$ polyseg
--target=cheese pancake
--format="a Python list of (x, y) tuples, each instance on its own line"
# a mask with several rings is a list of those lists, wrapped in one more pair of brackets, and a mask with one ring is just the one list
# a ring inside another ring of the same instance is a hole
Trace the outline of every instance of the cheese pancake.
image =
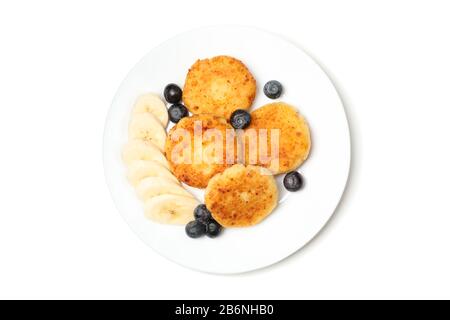
[(223, 173), (215, 176), (210, 180), (205, 193), (205, 204), (215, 220), (224, 227), (243, 227), (255, 225), (260, 222), (271, 213), (277, 204), (278, 198), (278, 192), (276, 183), (272, 174), (265, 168), (254, 166), (245, 166), (241, 164), (237, 164), (225, 170)]
[(234, 163), (235, 145), (235, 141), (234, 136), (228, 139), (229, 145), (227, 145), (226, 135), (232, 132), (232, 128), (224, 118), (210, 114), (201, 114), (181, 119), (176, 126), (171, 129), (168, 135), (165, 146), (165, 154), (172, 172), (179, 180), (191, 186), (199, 188), (205, 188), (210, 180), (214, 175), (223, 171)]
[(232, 112), (238, 109), (248, 109), (252, 104), (255, 97), (256, 89), (256, 81), (246, 66), (240, 61), (232, 57), (226, 56), (217, 56), (210, 59), (198, 60), (190, 69), (187, 75), (183, 92), (183, 101), (186, 106), (193, 114), (206, 113), (210, 113), (224, 117), (229, 120)]
[[(251, 113), (251, 124), (245, 131), (245, 158), (246, 164), (254, 164), (268, 168), (275, 174), (283, 173), (291, 171), (295, 169), (303, 163), (308, 157), (311, 145), (310, 131), (306, 121), (295, 108), (288, 104), (281, 102), (266, 105), (256, 110)], [(254, 131), (258, 137), (258, 144), (251, 144), (249, 138)], [(267, 129), (265, 136), (264, 129)], [(274, 138), (274, 144), (271, 143)], [(278, 140), (278, 145), (275, 141)], [(275, 152), (278, 151), (278, 156)]]

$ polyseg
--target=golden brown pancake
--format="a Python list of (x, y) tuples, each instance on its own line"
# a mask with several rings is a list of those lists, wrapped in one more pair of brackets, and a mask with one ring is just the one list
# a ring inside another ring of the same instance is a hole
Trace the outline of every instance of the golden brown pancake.
[[(245, 131), (246, 136), (245, 141), (245, 163), (262, 166), (268, 168), (275, 174), (284, 173), (293, 170), (302, 164), (307, 158), (309, 154), (311, 144), (309, 127), (306, 121), (298, 112), (295, 108), (285, 103), (280, 102), (269, 104), (257, 109), (251, 113), (251, 124)], [(272, 155), (272, 133), (276, 133), (274, 129), (279, 129), (278, 144), (278, 158), (276, 154)], [(259, 136), (257, 144), (250, 144), (249, 137), (253, 131)], [(262, 152), (261, 145), (267, 145), (266, 150)], [(260, 136), (264, 132), (260, 129), (267, 129), (267, 134)], [(257, 155), (257, 157), (252, 157), (252, 155)], [(258, 130), (250, 131), (257, 128)]]
[[(235, 141), (232, 137), (228, 150), (231, 150), (231, 159), (227, 162), (227, 151), (226, 129), (233, 129), (224, 118), (210, 114), (200, 114), (181, 119), (176, 126), (171, 129), (168, 135), (165, 146), (165, 154), (169, 162), (169, 166), (173, 174), (181, 181), (191, 186), (199, 188), (205, 188), (212, 177), (216, 174), (222, 172), (234, 163), (235, 145)], [(195, 134), (194, 130), (197, 123), (198, 125), (198, 131), (203, 137), (203, 143), (198, 145), (195, 142)], [(215, 132), (208, 129), (217, 129)], [(216, 145), (216, 139), (220, 142)], [(222, 135), (217, 137), (216, 133)]]
[(206, 113), (210, 113), (224, 117), (229, 120), (231, 113), (238, 109), (248, 109), (251, 105), (255, 97), (256, 87), (256, 81), (245, 65), (240, 61), (234, 58), (227, 56), (217, 56), (210, 59), (198, 60), (190, 69), (187, 75), (183, 92), (183, 100), (186, 106), (193, 114)]
[(211, 212), (214, 219), (218, 221), (223, 227), (243, 227), (255, 225), (260, 222), (271, 213), (277, 204), (278, 198), (278, 192), (275, 180), (268, 170), (260, 167), (252, 166), (245, 166), (241, 164), (237, 164), (225, 170), (223, 173), (215, 175), (209, 182), (205, 194), (205, 203), (207, 207)]

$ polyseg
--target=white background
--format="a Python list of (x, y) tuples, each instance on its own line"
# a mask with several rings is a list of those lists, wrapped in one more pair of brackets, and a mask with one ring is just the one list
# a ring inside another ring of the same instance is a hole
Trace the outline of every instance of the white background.
[[(450, 4), (446, 1), (192, 1), (1, 1), (0, 8), (0, 298), (211, 298), (450, 298), (450, 15)], [(236, 276), (215, 276), (184, 269), (158, 256), (134, 235), (116, 211), (104, 181), (102, 162), (102, 136), (105, 117), (114, 93), (129, 70), (146, 52), (171, 36), (193, 28), (213, 24), (252, 25), (278, 33), (300, 45), (322, 65), (335, 83), (343, 99), (350, 123), (353, 143), (353, 167), (347, 191), (335, 216), (319, 236), (306, 248), (279, 264), (263, 270)]]

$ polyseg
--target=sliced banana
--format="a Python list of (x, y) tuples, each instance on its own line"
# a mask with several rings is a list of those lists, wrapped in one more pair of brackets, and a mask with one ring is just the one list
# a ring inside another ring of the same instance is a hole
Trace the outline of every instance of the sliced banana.
[(146, 217), (156, 222), (168, 224), (179, 224), (184, 225), (193, 219), (193, 214), (194, 210), (200, 203), (194, 198), (177, 195), (168, 195), (166, 194), (153, 197), (147, 200), (144, 207)]
[(156, 146), (163, 152), (165, 144), (167, 134), (164, 128), (155, 116), (149, 113), (137, 113), (132, 115), (129, 125), (129, 139), (140, 139), (151, 142)]
[(127, 165), (133, 161), (138, 160), (151, 160), (159, 163), (169, 169), (169, 165), (167, 160), (163, 153), (152, 143), (147, 141), (135, 139), (127, 142), (127, 144), (123, 147), (122, 154), (123, 161)]
[(130, 162), (128, 168), (128, 172), (127, 176), (130, 183), (135, 186), (142, 180), (148, 177), (164, 177), (171, 180), (175, 183), (179, 184), (179, 182), (175, 176), (165, 167), (155, 161), (149, 160), (136, 160)]
[(144, 201), (150, 198), (161, 195), (166, 194), (177, 195), (194, 198), (186, 189), (185, 189), (180, 185), (173, 182), (173, 180), (163, 177), (149, 177), (142, 180), (137, 184), (136, 189), (137, 194), (140, 199)]
[(134, 106), (133, 110), (133, 114), (150, 113), (154, 115), (160, 122), (165, 129), (168, 123), (168, 112), (165, 104), (157, 95), (150, 93), (146, 93), (148, 94), (141, 95), (137, 100)]

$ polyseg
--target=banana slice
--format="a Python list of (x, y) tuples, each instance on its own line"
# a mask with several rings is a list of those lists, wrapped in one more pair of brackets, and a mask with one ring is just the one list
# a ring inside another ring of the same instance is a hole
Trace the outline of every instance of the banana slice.
[(138, 196), (141, 200), (145, 201), (153, 197), (165, 194), (178, 195), (193, 198), (193, 196), (185, 189), (180, 185), (173, 182), (173, 180), (163, 177), (149, 177), (142, 180), (138, 183), (136, 187), (136, 191)]
[(177, 178), (165, 167), (155, 161), (149, 160), (134, 160), (136, 161), (131, 161), (128, 167), (128, 172), (127, 176), (130, 183), (135, 187), (139, 182), (145, 178), (150, 177), (164, 177), (171, 180), (175, 183), (179, 184)]
[(162, 151), (164, 150), (165, 142), (167, 134), (164, 128), (155, 116), (150, 113), (138, 113), (132, 115), (129, 125), (129, 139), (140, 139), (151, 142), (156, 146)]
[(122, 154), (123, 161), (127, 165), (133, 161), (138, 160), (152, 160), (162, 165), (167, 168), (170, 168), (167, 160), (163, 153), (152, 143), (147, 141), (135, 139), (128, 141), (126, 145), (123, 147)]
[(168, 123), (168, 112), (165, 104), (157, 95), (150, 93), (146, 93), (148, 94), (141, 95), (137, 100), (134, 106), (133, 110), (133, 114), (150, 113), (154, 115), (160, 122), (165, 129)]
[(168, 224), (179, 224), (184, 225), (193, 220), (193, 215), (194, 209), (200, 204), (197, 200), (193, 198), (177, 195), (166, 195), (154, 196), (146, 201), (144, 207), (146, 217), (156, 222)]

